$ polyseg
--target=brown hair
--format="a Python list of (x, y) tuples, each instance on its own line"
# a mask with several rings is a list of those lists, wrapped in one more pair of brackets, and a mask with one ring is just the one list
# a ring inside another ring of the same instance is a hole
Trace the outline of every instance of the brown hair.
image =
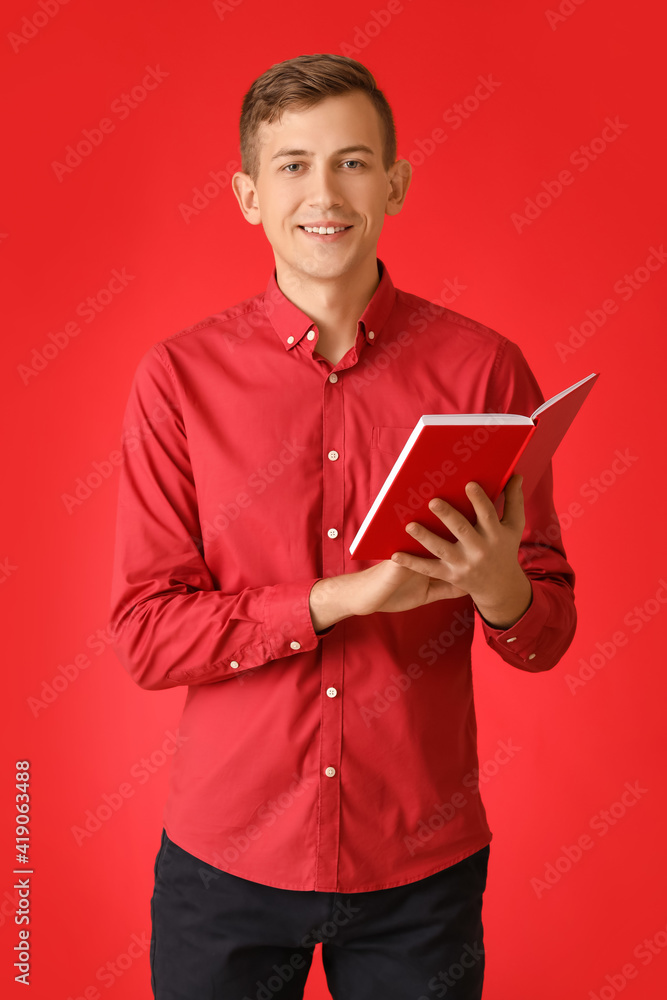
[(386, 171), (395, 162), (397, 147), (395, 124), (390, 106), (370, 71), (356, 60), (337, 54), (308, 54), (274, 64), (253, 82), (243, 99), (240, 120), (240, 145), (242, 169), (256, 183), (259, 171), (259, 149), (258, 133), (261, 122), (271, 123), (276, 119), (280, 120), (284, 110), (307, 110), (327, 97), (357, 90), (367, 94), (377, 111), (383, 140), (383, 164)]

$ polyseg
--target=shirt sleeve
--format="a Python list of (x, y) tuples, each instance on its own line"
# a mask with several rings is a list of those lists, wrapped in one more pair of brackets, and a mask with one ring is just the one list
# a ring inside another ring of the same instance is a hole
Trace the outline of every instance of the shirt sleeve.
[(108, 623), (114, 651), (137, 685), (149, 690), (219, 682), (275, 659), (315, 648), (322, 633), (315, 633), (309, 606), (309, 593), (318, 576), (226, 594), (218, 587), (195, 540), (202, 538), (195, 487), (178, 388), (158, 343), (145, 352), (137, 367), (126, 405), (123, 425), (110, 616)]
[[(477, 609), (486, 643), (508, 663), (520, 669), (533, 672), (548, 670), (556, 665), (570, 645), (575, 634), (577, 618), (574, 597), (575, 574), (567, 560), (561, 537), (560, 525), (553, 501), (553, 472), (551, 462), (525, 504), (526, 521), (518, 554), (519, 563), (531, 582), (532, 590), (531, 604), (520, 619), (507, 629), (493, 628), (481, 615)], [(540, 388), (519, 347), (505, 339), (499, 351), (487, 398), (487, 411), (502, 412), (530, 415), (544, 400)]]

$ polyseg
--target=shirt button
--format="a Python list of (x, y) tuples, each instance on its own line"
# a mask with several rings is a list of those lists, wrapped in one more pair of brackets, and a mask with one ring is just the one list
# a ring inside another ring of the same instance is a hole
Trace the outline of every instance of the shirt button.
[(297, 650), (301, 648), (301, 644), (297, 641), (293, 641), (290, 643), (290, 647), (295, 650)]
[(334, 687), (329, 687), (326, 691), (327, 696), (331, 698), (333, 698), (337, 696), (337, 689)]
[(536, 654), (535, 653), (531, 653), (530, 655), (529, 653), (528, 659), (531, 660), (534, 658), (535, 658)]
[(509, 643), (515, 641), (516, 641), (517, 637), (511, 637), (506, 640)]
[(330, 382), (334, 383), (338, 381), (338, 375), (334, 372), (330, 374), (329, 374), (328, 378)]
[(339, 454), (336, 450), (332, 450), (328, 452), (328, 458), (333, 461), (337, 460), (339, 456)]
[(289, 336), (287, 339), (287, 343), (290, 344), (294, 343), (294, 338), (293, 336)]
[(325, 770), (325, 774), (329, 777), (333, 777), (336, 773), (336, 771), (334, 767), (328, 766)]
[(311, 341), (313, 340), (315, 336), (315, 332), (313, 330), (309, 330), (307, 334), (307, 338), (310, 342)]
[(369, 331), (368, 334), (368, 338), (372, 340), (375, 336), (375, 335), (374, 331)]
[(333, 539), (337, 537), (338, 533), (337, 529), (333, 528), (332, 528), (327, 531), (328, 537), (329, 537)]
[(237, 661), (233, 660), (230, 663), (231, 668), (235, 669), (239, 667), (239, 663)]

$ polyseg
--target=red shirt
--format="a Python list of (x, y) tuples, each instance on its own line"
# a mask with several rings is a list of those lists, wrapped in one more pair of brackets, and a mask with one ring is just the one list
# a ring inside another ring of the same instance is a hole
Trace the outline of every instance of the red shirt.
[(359, 321), (354, 345), (335, 366), (317, 353), (317, 326), (279, 290), (274, 269), (264, 292), (152, 345), (138, 362), (125, 413), (110, 626), (116, 634), (114, 650), (134, 681), (147, 690), (188, 686), (179, 730), (182, 744), (173, 757), (163, 823), (171, 840), (207, 863), (245, 879), (285, 889), (354, 893), (406, 884), (433, 874), (480, 850), (492, 840), (475, 772), (478, 764), (470, 653), (474, 622), (501, 659), (522, 670), (543, 671), (555, 666), (575, 633), (574, 574), (565, 557), (552, 498), (551, 468), (528, 501), (520, 559), (533, 584), (533, 603), (509, 630), (490, 628), (468, 597), (440, 601), (408, 611), (348, 617), (316, 635), (309, 612), (309, 593), (316, 580), (373, 566), (350, 558), (348, 547), (411, 430), (422, 413), (503, 411), (529, 415), (544, 399), (519, 347), (488, 327), (395, 287), (382, 260), (377, 260), (381, 279)]

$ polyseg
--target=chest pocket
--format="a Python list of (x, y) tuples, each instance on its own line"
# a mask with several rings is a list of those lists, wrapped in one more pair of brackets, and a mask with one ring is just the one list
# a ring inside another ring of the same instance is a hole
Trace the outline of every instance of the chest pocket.
[(373, 502), (413, 430), (413, 426), (407, 427), (373, 426), (371, 430), (370, 463), (370, 485), (369, 504)]

